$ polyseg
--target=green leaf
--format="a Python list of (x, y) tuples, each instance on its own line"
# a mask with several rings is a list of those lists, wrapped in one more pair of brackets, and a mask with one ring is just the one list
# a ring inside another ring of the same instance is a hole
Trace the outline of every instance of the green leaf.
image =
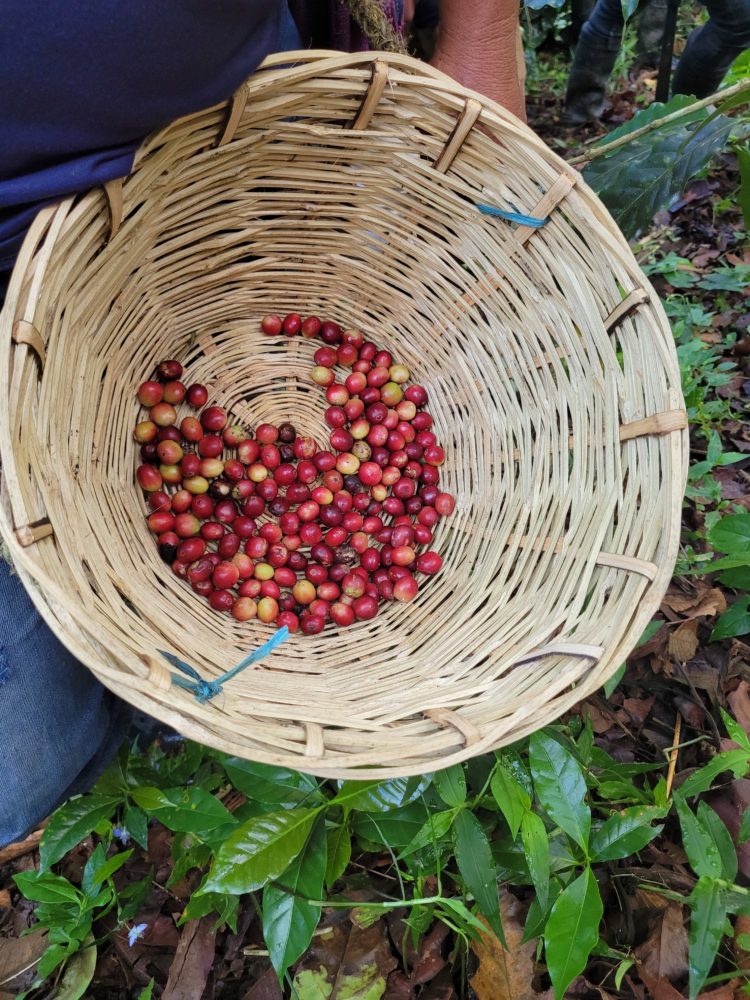
[(322, 796), (318, 781), (312, 776), (293, 770), (250, 761), (237, 757), (217, 756), (233, 785), (251, 799), (270, 804), (297, 803), (305, 801), (315, 805)]
[(322, 807), (290, 810), (252, 818), (237, 828), (219, 848), (207, 878), (199, 892), (214, 892), (234, 894), (243, 894), (260, 888), (269, 881), (279, 877), (302, 849), (316, 816)]
[(548, 900), (550, 873), (550, 859), (549, 842), (546, 829), (541, 818), (531, 811), (527, 811), (522, 818), (521, 827), (522, 843), (527, 864), (541, 907), (545, 908)]
[(237, 928), (237, 918), (239, 903), (238, 895), (223, 893), (205, 892), (201, 889), (200, 893), (196, 892), (191, 897), (179, 921), (180, 925), (190, 920), (198, 919), (211, 913), (217, 913), (217, 927), (225, 923), (231, 927), (236, 934)]
[(189, 786), (161, 790), (155, 787), (135, 788), (131, 793), (132, 798), (143, 810), (156, 818), (165, 826), (173, 831), (200, 834), (226, 824), (236, 825), (235, 818), (217, 798), (201, 787)]
[(155, 980), (152, 978), (149, 983), (138, 996), (137, 1000), (153, 1000), (153, 991)]
[(349, 781), (344, 782), (335, 797), (329, 801), (331, 805), (345, 806), (350, 809), (368, 813), (380, 813), (400, 808), (416, 800), (430, 784), (430, 776), (393, 779), (385, 782)]
[(80, 1000), (88, 988), (93, 978), (97, 960), (97, 949), (93, 941), (93, 937), (89, 936), (81, 949), (77, 951), (67, 963), (63, 977), (57, 990), (54, 994), (54, 1000)]
[(108, 859), (92, 873), (91, 888), (97, 887), (101, 885), (126, 863), (133, 853), (132, 849), (114, 855)]
[(345, 821), (327, 831), (327, 859), (325, 877), (325, 883), (329, 891), (333, 885), (343, 874), (349, 862), (351, 855), (351, 836), (347, 822)]
[(77, 904), (81, 898), (81, 894), (67, 879), (49, 872), (40, 871), (22, 872), (12, 877), (19, 889), (27, 899), (43, 903), (63, 903), (72, 902)]
[(433, 773), (433, 782), (438, 793), (447, 805), (457, 807), (462, 805), (466, 800), (467, 789), (464, 768), (460, 763), (446, 769)]
[(652, 821), (663, 818), (666, 814), (666, 810), (644, 806), (632, 806), (608, 818), (592, 835), (590, 842), (591, 858), (597, 861), (607, 861), (626, 857), (642, 849), (661, 832), (662, 826), (655, 827), (651, 826)]
[(695, 1000), (710, 971), (723, 936), (726, 908), (720, 885), (717, 880), (707, 876), (702, 876), (695, 885), (688, 900), (692, 911), (689, 935), (689, 992), (690, 1000)]
[(37, 977), (38, 981), (42, 981), (48, 978), (53, 971), (72, 954), (76, 951), (78, 946), (77, 942), (69, 942), (65, 944), (51, 944), (45, 951), (37, 967)]
[(593, 871), (588, 865), (580, 876), (565, 888), (553, 905), (545, 929), (544, 937), (546, 962), (556, 996), (562, 998), (573, 979), (584, 970), (590, 954), (598, 940), (598, 930), (603, 912), (602, 901)]
[(732, 771), (736, 778), (741, 778), (747, 773), (750, 762), (747, 750), (740, 749), (736, 750), (723, 751), (715, 755), (710, 762), (689, 776), (681, 785), (679, 790), (682, 798), (688, 798), (709, 790), (712, 786), (717, 776), (726, 771)]
[(544, 731), (539, 731), (530, 736), (529, 757), (536, 794), (543, 807), (552, 820), (574, 840), (583, 850), (587, 849), (591, 820), (591, 811), (585, 801), (586, 787), (584, 776), (580, 766), (572, 754)]
[[(584, 177), (603, 200), (626, 236), (631, 237), (639, 230), (648, 228), (655, 213), (666, 206), (672, 196), (684, 190), (689, 180), (697, 175), (717, 151), (724, 147), (732, 128), (733, 120), (723, 115), (710, 118), (706, 110), (695, 112), (630, 141), (617, 149), (592, 161), (584, 170)], [(694, 103), (694, 98), (678, 94), (665, 104), (655, 102), (608, 135), (605, 141), (609, 142)]]
[(505, 944), (501, 920), (496, 868), (487, 836), (476, 817), (468, 810), (463, 809), (457, 813), (453, 822), (452, 832), (455, 856), (459, 871), (467, 889), (476, 901), (480, 911), (487, 920), (497, 937)]
[(551, 878), (549, 885), (549, 898), (543, 907), (540, 901), (539, 896), (535, 895), (530, 904), (524, 927), (523, 943), (540, 937), (543, 933), (549, 912), (563, 889), (562, 883), (556, 878)]
[(733, 741), (750, 753), (750, 738), (741, 725), (724, 710), (720, 709), (722, 719), (729, 735)]
[(491, 781), (491, 789), (493, 796), (509, 826), (512, 838), (515, 840), (518, 834), (524, 814), (530, 808), (531, 800), (528, 794), (502, 762), (498, 762)]
[(639, 0), (621, 0), (621, 4), (623, 19), (626, 23), (635, 13), (638, 6)]
[(42, 836), (40, 844), (40, 870), (47, 870), (89, 834), (103, 818), (112, 816), (122, 800), (120, 797), (90, 794), (71, 799), (54, 812)]
[(123, 815), (123, 825), (134, 841), (140, 845), (144, 850), (148, 850), (148, 818), (144, 811), (135, 805), (129, 804), (125, 809)]
[(743, 594), (738, 600), (727, 609), (718, 619), (711, 633), (711, 641), (745, 635), (750, 633), (750, 594)]
[(408, 845), (423, 826), (427, 823), (434, 808), (428, 808), (424, 801), (420, 799), (402, 808), (385, 813), (353, 813), (351, 817), (352, 833), (362, 849), (385, 847), (391, 850), (400, 851)]
[(730, 554), (736, 554), (747, 558), (750, 551), (750, 512), (745, 511), (741, 513), (725, 515), (709, 529), (707, 535), (709, 543), (713, 549)]
[(99, 842), (89, 857), (84, 867), (81, 882), (81, 889), (84, 894), (89, 895), (94, 887), (94, 873), (106, 862), (106, 852), (103, 844)]
[(627, 664), (624, 661), (612, 676), (607, 680), (603, 686), (604, 694), (606, 698), (610, 698), (612, 694), (624, 676)]
[(738, 843), (745, 843), (750, 837), (750, 809), (745, 809), (742, 818), (738, 835)]
[(674, 793), (673, 799), (679, 818), (682, 831), (683, 845), (692, 869), (700, 876), (719, 878), (722, 876), (722, 862), (719, 850), (710, 832), (689, 808), (680, 790)]
[(738, 193), (738, 203), (742, 211), (745, 230), (750, 231), (750, 145), (746, 145), (737, 149), (738, 161), (740, 177), (740, 187)]
[(430, 811), (427, 819), (404, 849), (399, 853), (399, 861), (429, 846), (434, 845), (447, 834), (451, 827), (456, 813), (455, 809), (437, 812)]
[(722, 875), (728, 882), (733, 883), (737, 875), (738, 869), (738, 863), (737, 854), (730, 834), (726, 826), (714, 810), (706, 802), (702, 801), (698, 803), (697, 817), (704, 829), (708, 832), (717, 848), (720, 858)]
[[(744, 565), (731, 568), (720, 574), (718, 578), (719, 582), (728, 587), (739, 590), (746, 590), (750, 589), (750, 566)], [(712, 564), (708, 564), (708, 568), (712, 572), (714, 571)]]
[(263, 933), (271, 961), (281, 983), (287, 970), (308, 947), (320, 917), (321, 907), (307, 900), (321, 900), (326, 867), (327, 847), (324, 816), (318, 816), (307, 841), (302, 850), (282, 876), (275, 882), (266, 885), (263, 894), (262, 911)]

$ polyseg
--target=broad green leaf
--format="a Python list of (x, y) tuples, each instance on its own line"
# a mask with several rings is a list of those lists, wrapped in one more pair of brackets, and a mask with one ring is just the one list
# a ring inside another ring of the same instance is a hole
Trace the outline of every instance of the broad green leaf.
[(225, 893), (204, 892), (199, 893), (195, 892), (191, 897), (178, 923), (182, 924), (190, 920), (195, 920), (212, 913), (217, 914), (217, 927), (225, 923), (237, 933), (237, 919), (239, 903), (239, 896)]
[(223, 825), (236, 826), (235, 818), (217, 798), (201, 787), (188, 786), (161, 790), (155, 787), (138, 788), (132, 791), (131, 796), (142, 809), (157, 819), (165, 826), (173, 831), (200, 834)]
[(551, 819), (583, 849), (587, 849), (591, 820), (591, 811), (585, 800), (586, 786), (581, 767), (570, 752), (543, 731), (539, 731), (530, 736), (529, 756), (535, 791), (540, 802)]
[(322, 807), (283, 811), (253, 818), (237, 828), (219, 848), (207, 878), (198, 892), (213, 892), (235, 894), (243, 894), (260, 888), (283, 873), (303, 847), (316, 816)]
[(750, 594), (744, 594), (719, 617), (711, 633), (711, 641), (745, 635), (750, 633)]
[(71, 955), (74, 953), (78, 946), (77, 942), (70, 942), (64, 945), (57, 943), (50, 945), (45, 951), (37, 967), (37, 980), (40, 981), (47, 979), (55, 969)]
[(720, 853), (711, 833), (691, 810), (680, 791), (674, 793), (673, 799), (679, 817), (682, 833), (683, 845), (692, 869), (700, 876), (722, 878), (722, 862)]
[(287, 970), (308, 947), (319, 920), (321, 907), (310, 900), (321, 900), (326, 867), (327, 849), (325, 819), (321, 814), (315, 821), (309, 837), (302, 850), (289, 867), (277, 881), (266, 885), (263, 893), (262, 910), (263, 933), (271, 962), (281, 983)]
[(598, 861), (608, 861), (626, 857), (642, 849), (661, 832), (662, 826), (652, 827), (651, 822), (665, 817), (666, 811), (655, 807), (632, 806), (610, 817), (591, 835), (590, 850), (592, 859)]
[(737, 875), (738, 869), (737, 853), (729, 831), (724, 823), (713, 809), (706, 802), (702, 801), (698, 803), (697, 818), (704, 828), (708, 832), (717, 848), (721, 863), (722, 875), (728, 882), (733, 883)]
[(237, 757), (225, 757), (219, 754), (218, 758), (234, 787), (252, 799), (270, 804), (297, 803), (304, 801), (314, 806), (322, 796), (318, 781), (312, 776), (293, 770), (250, 761)]
[(738, 193), (738, 202), (743, 214), (744, 225), (746, 230), (750, 232), (750, 145), (746, 145), (737, 149), (738, 161), (740, 176), (740, 187)]
[(105, 880), (109, 878), (126, 863), (133, 853), (131, 849), (112, 856), (93, 872), (91, 884), (92, 888), (102, 885)]
[(455, 809), (438, 812), (430, 811), (426, 821), (407, 845), (399, 854), (399, 861), (427, 847), (435, 844), (449, 832), (456, 814)]
[(152, 978), (149, 983), (139, 995), (137, 1000), (153, 1000), (153, 991), (155, 980)]
[(695, 1000), (710, 971), (723, 936), (726, 910), (719, 881), (707, 876), (702, 876), (695, 885), (688, 900), (692, 911), (689, 935), (689, 992), (690, 1000)]
[(750, 738), (741, 725), (727, 713), (724, 709), (720, 709), (722, 719), (729, 735), (733, 741), (750, 753)]
[(351, 835), (349, 829), (348, 822), (342, 822), (341, 824), (332, 828), (327, 831), (327, 859), (325, 877), (325, 883), (329, 891), (333, 885), (343, 874), (349, 862), (351, 855)]
[(415, 836), (428, 821), (434, 810), (434, 806), (429, 808), (421, 798), (401, 808), (384, 813), (374, 813), (354, 812), (350, 818), (352, 832), (360, 847), (364, 849), (385, 847), (394, 851), (399, 851), (407, 847)]
[(750, 552), (750, 512), (746, 511), (738, 514), (725, 515), (707, 531), (708, 540), (712, 548), (728, 554), (736, 554), (746, 558)]
[(21, 872), (13, 877), (18, 888), (27, 899), (43, 903), (78, 903), (81, 897), (80, 893), (67, 879), (49, 872), (40, 871)]
[(79, 1000), (85, 993), (93, 978), (97, 960), (97, 949), (93, 941), (93, 937), (89, 936), (81, 949), (68, 961), (61, 981), (54, 995), (54, 1000)]
[(103, 843), (99, 842), (89, 857), (84, 867), (81, 882), (81, 889), (84, 894), (90, 895), (94, 887), (94, 874), (106, 861), (106, 853)]
[[(740, 590), (746, 590), (750, 589), (750, 565), (741, 565), (727, 570), (719, 575), (718, 579), (720, 583), (733, 589)], [(713, 572), (713, 564), (709, 564), (708, 568)]]
[(549, 912), (563, 889), (562, 883), (556, 878), (551, 878), (549, 885), (549, 898), (544, 906), (541, 905), (538, 894), (534, 896), (529, 907), (524, 928), (523, 943), (539, 938), (543, 933)]
[(103, 818), (112, 816), (122, 800), (120, 797), (90, 794), (71, 799), (54, 812), (42, 836), (40, 844), (40, 869), (45, 870), (58, 861), (92, 831)]
[(685, 799), (709, 790), (712, 786), (717, 776), (726, 771), (732, 771), (736, 778), (743, 777), (747, 772), (750, 765), (748, 751), (742, 749), (723, 751), (717, 754), (705, 765), (686, 779), (680, 787), (679, 792)]
[(502, 762), (498, 762), (491, 781), (491, 789), (493, 796), (509, 826), (512, 837), (515, 841), (524, 815), (532, 803), (528, 794)]
[(462, 805), (466, 799), (467, 790), (464, 769), (460, 763), (446, 769), (438, 771), (433, 774), (433, 782), (438, 793), (442, 799), (447, 805), (457, 807)]
[(565, 888), (553, 905), (545, 929), (544, 937), (546, 962), (556, 996), (562, 998), (573, 979), (584, 970), (590, 954), (598, 940), (598, 930), (603, 912), (602, 901), (593, 871), (587, 866), (583, 872)]
[(546, 908), (549, 892), (550, 866), (550, 859), (549, 842), (546, 829), (541, 818), (531, 811), (527, 811), (522, 818), (521, 827), (521, 836), (527, 864), (541, 907)]
[(746, 809), (743, 814), (738, 835), (738, 842), (741, 844), (750, 839), (750, 809)]
[(383, 782), (351, 781), (344, 782), (335, 797), (330, 801), (331, 805), (345, 806), (349, 809), (369, 813), (380, 813), (400, 808), (416, 800), (430, 784), (430, 776), (401, 778)]
[[(709, 118), (709, 113), (703, 110), (688, 115), (628, 142), (617, 149), (592, 161), (584, 170), (584, 177), (602, 199), (627, 237), (648, 227), (655, 213), (667, 205), (671, 197), (685, 189), (689, 180), (698, 174), (717, 151), (724, 147), (732, 128), (733, 120), (723, 115)], [(689, 106), (695, 99), (678, 94), (666, 104), (655, 102), (608, 135), (604, 141), (609, 142), (633, 132), (642, 126)]]
[(635, 13), (638, 6), (639, 0), (621, 0), (622, 13), (624, 21), (627, 22)]
[(148, 818), (145, 812), (137, 806), (133, 804), (129, 804), (125, 809), (123, 815), (123, 825), (129, 834), (144, 850), (148, 850)]
[(453, 822), (452, 831), (455, 856), (458, 868), (468, 892), (474, 897), (481, 913), (487, 920), (495, 934), (501, 941), (505, 942), (500, 915), (500, 907), (496, 868), (487, 836), (479, 822), (471, 811), (464, 809), (457, 813)]

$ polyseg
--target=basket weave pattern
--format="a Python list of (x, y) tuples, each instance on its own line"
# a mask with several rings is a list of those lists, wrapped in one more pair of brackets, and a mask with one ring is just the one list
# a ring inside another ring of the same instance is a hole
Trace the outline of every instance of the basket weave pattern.
[[(193, 738), (240, 755), (331, 776), (398, 776), (435, 769), (520, 738), (598, 688), (621, 664), (660, 602), (676, 557), (686, 465), (686, 424), (672, 335), (659, 303), (613, 222), (579, 177), (512, 116), (420, 63), (399, 55), (308, 52), (270, 58), (229, 103), (182, 119), (146, 140), (129, 178), (40, 212), (20, 253), (0, 326), (5, 365), (0, 376), (0, 445), (3, 467), (0, 528), (41, 613), (69, 648), (113, 691)], [(296, 635), (205, 704), (175, 686), (159, 650), (170, 650), (214, 679), (271, 635), (269, 627), (216, 615), (161, 563), (145, 524), (145, 506), (134, 484), (136, 387), (162, 357), (176, 357), (240, 423), (293, 421), (299, 431), (326, 440), (321, 393), (308, 379), (314, 344), (264, 339), (257, 330), (260, 315), (292, 309), (357, 327), (405, 364), (428, 389), (437, 436), (448, 452), (441, 483), (457, 497), (456, 512), (438, 526), (435, 543), (446, 563), (410, 606), (390, 605), (373, 621), (311, 637)], [(538, 230), (481, 214), (479, 202), (549, 220)]]

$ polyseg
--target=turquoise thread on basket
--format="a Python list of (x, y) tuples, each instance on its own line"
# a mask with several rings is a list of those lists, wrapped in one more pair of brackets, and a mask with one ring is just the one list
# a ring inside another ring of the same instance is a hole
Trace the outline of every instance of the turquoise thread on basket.
[(527, 226), (533, 228), (542, 228), (548, 221), (548, 217), (541, 218), (504, 210), (487, 204), (476, 204), (476, 206), (482, 214), (500, 218), (517, 224), (521, 226)]
[(171, 674), (172, 683), (177, 686), (193, 693), (199, 703), (205, 703), (221, 692), (223, 684), (254, 663), (264, 658), (288, 638), (289, 632), (287, 627), (283, 625), (267, 642), (250, 654), (234, 667), (214, 680), (208, 681), (201, 677), (194, 667), (182, 660), (174, 654), (164, 651), (159, 651), (163, 657), (188, 677), (183, 677), (177, 674)]

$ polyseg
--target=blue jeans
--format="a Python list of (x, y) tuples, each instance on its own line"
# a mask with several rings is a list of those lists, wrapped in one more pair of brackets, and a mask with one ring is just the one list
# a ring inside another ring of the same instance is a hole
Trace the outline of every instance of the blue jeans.
[[(673, 92), (703, 97), (716, 91), (733, 60), (750, 46), (750, 0), (702, 0), (709, 13), (709, 21), (691, 32), (673, 78)], [(581, 31), (568, 83), (565, 107), (595, 117), (601, 112), (607, 82), (621, 45), (624, 26), (621, 0), (598, 0)], [(664, 6), (664, 0), (652, 0), (653, 4)]]
[(0, 558), (0, 846), (21, 838), (67, 797), (90, 788), (127, 735), (132, 716), (131, 708), (106, 690), (87, 669), (72, 656), (44, 624), (21, 583), (9, 565)]
[[(36, 611), (23, 586), (8, 564), (0, 558), (0, 847), (25, 835), (67, 797), (90, 789), (128, 734), (134, 714), (130, 707), (106, 690), (86, 667), (79, 663), (54, 636)], [(301, 39), (288, 11), (277, 36), (277, 51), (298, 49)], [(0, 309), (8, 276), (0, 273)]]

